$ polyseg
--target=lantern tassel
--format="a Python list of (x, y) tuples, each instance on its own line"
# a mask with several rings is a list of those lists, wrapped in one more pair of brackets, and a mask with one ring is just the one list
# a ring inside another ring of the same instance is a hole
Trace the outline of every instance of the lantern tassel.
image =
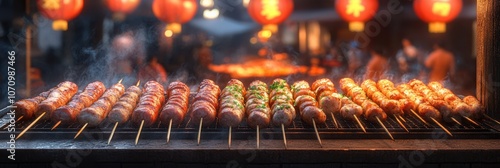
[(68, 29), (68, 25), (67, 21), (63, 20), (54, 20), (52, 24), (52, 26), (53, 30), (60, 31), (66, 31)]
[(271, 32), (272, 33), (276, 33), (278, 30), (278, 26), (275, 24), (266, 24), (268, 25), (264, 25), (262, 30), (267, 30)]
[(433, 22), (429, 23), (429, 32), (434, 33), (442, 33), (446, 32), (446, 23), (440, 22)]
[(167, 30), (171, 30), (174, 34), (178, 34), (181, 33), (182, 29), (182, 25), (178, 23), (168, 23), (166, 29)]
[(353, 32), (360, 32), (364, 31), (364, 22), (349, 22), (349, 30)]

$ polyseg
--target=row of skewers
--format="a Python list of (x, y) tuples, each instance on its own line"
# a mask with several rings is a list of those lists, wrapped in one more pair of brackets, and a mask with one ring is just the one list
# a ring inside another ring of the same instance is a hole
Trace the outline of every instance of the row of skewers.
[(247, 124), (252, 128), (256, 129), (257, 137), (257, 148), (259, 148), (260, 129), (274, 126), (281, 127), (285, 147), (287, 147), (285, 128), (289, 126), (298, 115), (305, 123), (313, 126), (320, 146), (322, 142), (316, 124), (324, 124), (329, 116), (338, 128), (338, 117), (356, 122), (362, 130), (366, 133), (365, 127), (359, 118), (364, 118), (368, 121), (380, 125), (392, 140), (395, 139), (383, 123), (389, 117), (393, 117), (404, 130), (409, 132), (405, 125), (404, 115), (416, 115), (424, 124), (435, 123), (451, 136), (453, 136), (440, 122), (450, 122), (461, 124), (458, 119), (463, 118), (475, 125), (480, 125), (475, 121), (484, 116), (498, 123), (499, 122), (484, 114), (484, 109), (476, 98), (472, 96), (461, 98), (437, 82), (432, 82), (426, 85), (422, 81), (414, 80), (396, 87), (391, 81), (387, 80), (374, 81), (366, 80), (359, 85), (353, 80), (349, 78), (340, 79), (339, 85), (344, 94), (340, 94), (331, 80), (324, 78), (316, 81), (310, 85), (305, 81), (297, 81), (290, 86), (285, 79), (274, 79), (270, 85), (258, 80), (254, 81), (246, 89), (242, 82), (236, 79), (230, 80), (222, 91), (212, 80), (206, 79), (201, 82), (189, 107), (190, 88), (184, 83), (176, 81), (169, 84), (166, 91), (160, 83), (153, 81), (149, 81), (140, 89), (140, 81), (134, 86), (125, 88), (120, 81), (107, 89), (104, 84), (98, 81), (90, 83), (79, 93), (77, 85), (66, 80), (55, 87), (32, 98), (20, 100), (14, 104), (18, 119), (36, 119), (17, 136), (18, 139), (39, 120), (51, 120), (55, 123), (51, 130), (55, 129), (62, 124), (70, 124), (78, 122), (83, 125), (74, 138), (78, 137), (86, 127), (98, 127), (102, 122), (107, 121), (115, 124), (108, 140), (109, 145), (118, 126), (130, 122), (140, 127), (134, 143), (137, 144), (143, 127), (149, 127), (158, 122), (168, 123), (167, 142), (169, 142), (172, 125), (180, 125), (189, 112), (191, 121), (199, 126), (197, 143), (200, 144), (202, 125), (209, 125), (216, 121), (221, 125), (229, 128), (228, 146), (231, 146), (231, 136), (232, 128), (238, 126), (246, 118)]

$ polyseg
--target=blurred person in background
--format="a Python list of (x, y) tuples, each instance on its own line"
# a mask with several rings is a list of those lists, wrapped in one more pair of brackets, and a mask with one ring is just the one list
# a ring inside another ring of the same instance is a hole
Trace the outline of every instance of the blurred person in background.
[(323, 62), (322, 60), (322, 65), (326, 68), (327, 72), (333, 72), (331, 71), (337, 72), (339, 71), (344, 63), (344, 59), (345, 60), (339, 51), (336, 46), (331, 46), (328, 54), (325, 56)]
[(363, 51), (359, 48), (359, 43), (355, 41), (353, 41), (349, 44), (349, 48), (347, 52), (347, 72), (348, 76), (353, 77), (358, 69), (362, 66)]
[(425, 61), (425, 66), (430, 69), (429, 80), (429, 82), (436, 81), (444, 81), (447, 76), (449, 77), (453, 77), (455, 73), (455, 59), (453, 54), (445, 48), (445, 44), (442, 42), (438, 42), (434, 44), (434, 50), (428, 57)]
[(167, 84), (167, 73), (164, 68), (158, 61), (157, 57), (153, 56), (151, 56), (144, 65), (139, 67), (138, 74), (138, 79), (145, 82), (151, 80), (153, 80), (163, 84)]
[[(134, 35), (132, 31), (128, 31), (124, 33), (116, 36), (113, 40), (111, 44), (111, 52), (110, 63), (113, 65), (111, 71), (117, 74), (116, 75), (121, 77), (124, 76), (133, 76), (134, 67), (142, 64), (142, 58), (140, 57), (144, 55), (144, 53), (138, 50), (143, 46), (139, 46), (139, 45), (134, 38)], [(135, 62), (139, 65), (134, 65)]]
[(193, 76), (197, 79), (215, 79), (217, 75), (217, 74), (212, 71), (210, 68), (214, 66), (213, 61), (214, 57), (213, 56), (213, 52), (210, 46), (205, 45), (201, 45), (196, 48), (194, 53), (193, 55), (194, 61), (189, 63), (189, 66), (192, 70), (192, 74), (191, 72), (190, 76)]
[(371, 79), (375, 81), (376, 81), (382, 78), (384, 73), (388, 70), (389, 62), (387, 57), (384, 52), (382, 48), (378, 47), (374, 47), (371, 51), (371, 58), (367, 65), (366, 72), (364, 78), (365, 79)]
[(411, 79), (416, 78), (421, 74), (421, 70), (423, 67), (421, 64), (423, 58), (422, 53), (420, 50), (415, 47), (409, 39), (403, 37), (402, 42), (402, 49), (398, 51), (397, 55), (396, 53), (396, 58), (400, 72), (403, 76), (406, 80), (406, 78)]

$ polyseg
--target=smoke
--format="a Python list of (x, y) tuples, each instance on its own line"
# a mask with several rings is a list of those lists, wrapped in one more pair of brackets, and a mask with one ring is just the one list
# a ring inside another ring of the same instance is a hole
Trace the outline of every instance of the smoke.
[(190, 76), (189, 73), (188, 67), (185, 65), (184, 65), (177, 70), (172, 73), (168, 76), (168, 81), (170, 82), (179, 81), (189, 85), (197, 82), (197, 80), (195, 76)]
[(137, 69), (142, 67), (146, 62), (147, 59), (146, 46), (152, 41), (146, 37), (147, 28), (141, 27), (133, 30), (129, 30), (117, 35), (111, 39), (110, 43), (102, 43), (96, 47), (88, 47), (80, 49), (73, 49), (72, 56), (74, 62), (74, 66), (69, 66), (64, 74), (64, 79), (72, 80), (80, 86), (99, 80), (109, 86), (123, 79), (123, 84), (128, 85), (134, 85), (137, 81)]

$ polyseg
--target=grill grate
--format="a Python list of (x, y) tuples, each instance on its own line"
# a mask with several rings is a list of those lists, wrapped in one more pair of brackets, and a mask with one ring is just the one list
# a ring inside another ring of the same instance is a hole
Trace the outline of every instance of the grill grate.
[[(339, 127), (336, 127), (332, 118), (328, 117), (326, 123), (317, 125), (318, 130), (323, 138), (331, 138), (335, 139), (342, 138), (387, 138), (386, 134), (382, 127), (377, 123), (371, 123), (363, 118), (359, 118), (368, 133), (364, 133), (356, 121), (343, 120), (340, 116), (335, 116)], [(440, 127), (432, 123), (428, 126), (415, 117), (407, 114), (404, 118), (406, 122), (401, 121), (410, 132), (406, 132), (392, 116), (383, 122), (387, 128), (395, 137), (400, 139), (415, 138), (431, 138), (433, 132), (442, 131)], [(486, 120), (479, 121), (480, 126), (477, 126), (463, 119), (460, 125), (453, 123), (443, 123), (447, 129), (453, 133), (455, 138), (500, 138), (500, 126), (490, 121)], [(53, 138), (56, 135), (69, 134), (65, 137), (73, 136), (84, 124), (75, 123), (67, 125), (61, 125), (51, 132), (51, 129), (55, 122), (45, 120), (36, 124), (29, 130), (27, 134), (43, 134), (43, 137)], [(313, 126), (303, 123), (300, 119), (296, 119), (286, 130), (287, 138), (294, 139), (315, 139)], [(188, 116), (182, 124), (172, 127), (172, 136), (190, 134), (187, 136), (180, 136), (186, 138), (192, 138), (197, 135), (198, 127), (191, 122)], [(168, 123), (157, 123), (152, 127), (144, 128), (142, 132), (150, 137), (159, 137), (166, 136)], [(246, 139), (250, 136), (255, 136), (255, 130), (251, 128), (244, 122), (237, 127), (232, 129), (234, 139)], [(207, 134), (218, 135), (213, 137), (225, 138), (221, 134), (227, 134), (228, 128), (221, 127), (217, 121), (213, 124), (208, 126), (204, 126), (203, 131), (204, 136)], [(86, 128), (85, 132), (100, 134), (109, 134), (114, 126), (114, 123), (105, 122), (96, 128)], [(118, 127), (115, 134), (131, 134), (124, 137), (131, 137), (136, 134), (138, 128), (130, 123)], [(273, 134), (273, 138), (281, 138), (279, 127), (271, 127), (269, 128), (261, 128), (261, 134)], [(23, 120), (16, 123), (16, 131), (22, 131), (33, 121), (27, 121)], [(5, 115), (3, 119), (0, 123), (0, 125), (4, 125), (7, 120)]]
[[(382, 127), (377, 123), (372, 123), (359, 116), (360, 121), (364, 126), (368, 133), (364, 133), (356, 121), (345, 120), (338, 115), (335, 116), (338, 126), (336, 127), (331, 115), (327, 115), (326, 123), (317, 125), (318, 131), (321, 137), (326, 139), (330, 138), (334, 139), (343, 138), (351, 139), (370, 138), (389, 138)], [(405, 131), (392, 116), (387, 118), (383, 123), (395, 138), (403, 139), (426, 138), (432, 138), (432, 134), (437, 131), (443, 131), (439, 126), (433, 123), (428, 126), (412, 115), (408, 114), (402, 117), (407, 121), (405, 122), (401, 121), (410, 132)], [(500, 138), (500, 125), (486, 119), (479, 121), (480, 126), (477, 126), (463, 119), (458, 121), (463, 125), (458, 125), (455, 123), (442, 123), (448, 130), (454, 134), (453, 138)], [(52, 132), (51, 129), (55, 123), (45, 120), (41, 120), (27, 132), (25, 136), (36, 136), (32, 139), (41, 138), (72, 138), (83, 125), (79, 123), (74, 123), (67, 125), (61, 125)], [(313, 126), (303, 123), (298, 117), (286, 130), (287, 138), (294, 139), (315, 139)], [(185, 119), (179, 126), (172, 125), (172, 137), (192, 139), (197, 137), (198, 128), (191, 120), (188, 113)], [(143, 128), (141, 138), (157, 138), (166, 137), (168, 123), (163, 123), (159, 122), (152, 127)], [(202, 133), (204, 136), (217, 137), (224, 139), (227, 138), (228, 128), (221, 127), (216, 120), (212, 125), (204, 126)], [(255, 136), (256, 130), (250, 128), (245, 121), (236, 128), (232, 128), (234, 139), (248, 139), (248, 137)], [(115, 133), (118, 137), (134, 139), (139, 127), (129, 123), (118, 127)], [(109, 135), (115, 123), (103, 122), (98, 128), (86, 128), (84, 132), (88, 133)], [(282, 138), (280, 127), (272, 127), (268, 128), (261, 128), (260, 133), (264, 136), (273, 137), (277, 139)], [(21, 120), (16, 123), (16, 133), (24, 130), (32, 121)], [(4, 115), (0, 121), (0, 126), (6, 125), (9, 122), (8, 115)], [(6, 127), (0, 134), (7, 134)], [(191, 94), (190, 99), (192, 99), (194, 94)]]

